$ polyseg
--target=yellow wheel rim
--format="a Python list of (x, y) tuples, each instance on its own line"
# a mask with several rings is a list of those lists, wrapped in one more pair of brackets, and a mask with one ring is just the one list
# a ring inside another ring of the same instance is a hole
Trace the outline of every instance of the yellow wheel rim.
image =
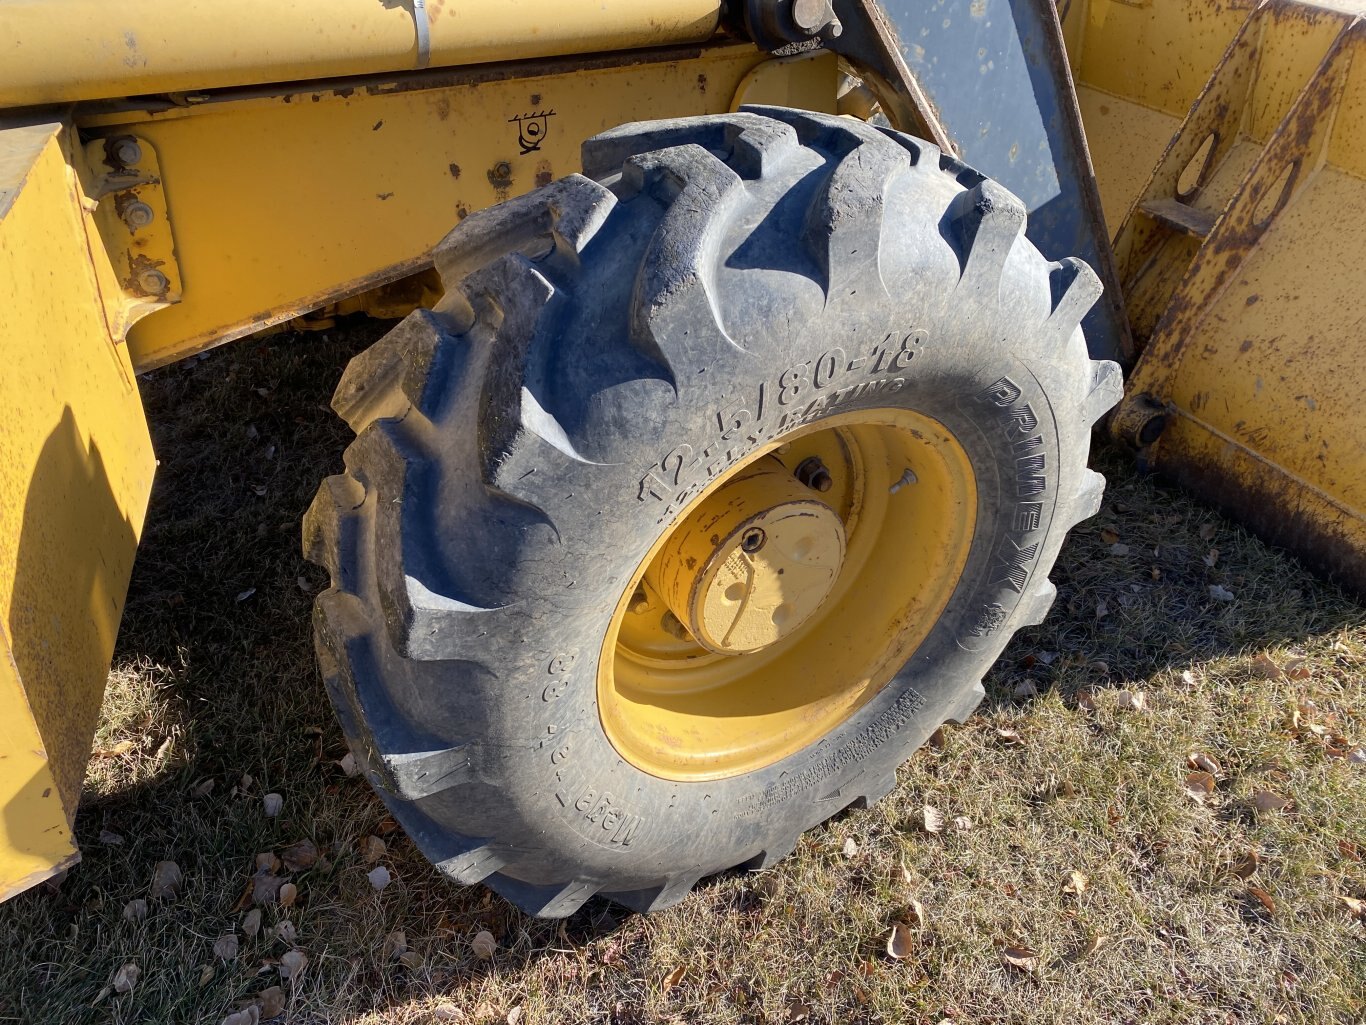
[(824, 737), (875, 696), (921, 644), (947, 604), (965, 566), (975, 523), (976, 487), (966, 452), (941, 423), (915, 412), (885, 409), (843, 414), (803, 428), (754, 453), (687, 504), (643, 559), (618, 602), (599, 658), (598, 699), (603, 729), (622, 757), (654, 776), (681, 781), (726, 778), (770, 765)]

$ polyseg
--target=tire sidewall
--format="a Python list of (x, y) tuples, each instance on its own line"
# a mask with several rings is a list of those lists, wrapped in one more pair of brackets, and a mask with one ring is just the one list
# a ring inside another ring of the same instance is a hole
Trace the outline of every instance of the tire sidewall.
[[(999, 654), (1055, 554), (1067, 525), (1058, 506), (1084, 468), (1085, 446), (1065, 412), (1079, 401), (1047, 338), (1019, 339), (1008, 356), (1002, 320), (950, 316), (908, 328), (883, 315), (835, 309), (782, 346), (782, 358), (751, 351), (724, 354), (697, 376), (715, 384), (680, 396), (659, 433), (657, 456), (615, 468), (584, 498), (600, 507), (583, 536), (567, 536), (559, 551), (564, 580), (594, 583), (536, 596), (525, 611), (544, 643), (521, 660), (522, 701), (507, 701), (471, 760), (500, 793), (501, 836), (531, 852), (519, 867), (547, 879), (567, 870), (611, 880), (614, 889), (651, 885), (686, 863), (705, 875), (794, 842), (799, 834), (866, 794), (881, 797), (900, 763), (948, 717), (965, 715), (980, 694), (979, 679)], [(977, 494), (976, 522), (964, 572), (940, 617), (905, 665), (877, 695), (821, 740), (765, 768), (722, 780), (680, 783), (651, 776), (620, 756), (605, 733), (597, 711), (600, 650), (622, 590), (636, 578), (641, 558), (708, 486), (769, 445), (837, 416), (880, 409), (911, 410), (936, 420), (959, 442), (973, 469)]]

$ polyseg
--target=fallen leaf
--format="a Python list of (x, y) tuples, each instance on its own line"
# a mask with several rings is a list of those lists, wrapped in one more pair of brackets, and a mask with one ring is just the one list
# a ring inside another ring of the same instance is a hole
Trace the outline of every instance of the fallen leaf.
[(1095, 618), (1098, 620), (1108, 616), (1110, 610), (1107, 603), (1103, 600), (1098, 600), (1095, 609)]
[(1089, 884), (1089, 877), (1080, 871), (1072, 870), (1067, 873), (1065, 884), (1061, 887), (1064, 893), (1079, 895), (1085, 892)]
[(946, 745), (946, 738), (942, 725), (933, 732), (927, 741), (927, 745), (937, 751), (942, 751)]
[(1216, 527), (1210, 523), (1206, 523), (1201, 525), (1198, 532), (1201, 539), (1207, 541), (1212, 540), (1216, 533)]
[(944, 815), (935, 807), (927, 804), (923, 807), (922, 818), (924, 829), (931, 834), (939, 834), (944, 826)]
[(1194, 688), (1197, 684), (1195, 676), (1190, 670), (1183, 670), (1180, 675), (1180, 679), (1183, 685), (1189, 688)]
[(256, 854), (255, 863), (258, 872), (262, 872), (278, 874), (282, 866), (282, 863), (278, 856), (271, 852), (265, 852)]
[(1214, 757), (1202, 752), (1193, 752), (1188, 754), (1187, 763), (1191, 769), (1201, 770), (1216, 777), (1221, 774), (1221, 765)]
[(134, 963), (125, 963), (117, 971), (112, 981), (112, 986), (115, 992), (121, 994), (128, 994), (136, 986), (140, 976), (140, 968)]
[(1354, 765), (1366, 765), (1366, 748), (1360, 745), (1354, 746), (1345, 753), (1344, 757), (1347, 762)]
[(254, 1004), (245, 1008), (229, 1015), (222, 1020), (221, 1025), (258, 1025), (260, 1018), (260, 1012)]
[(298, 894), (298, 890), (296, 885), (292, 883), (285, 883), (279, 887), (278, 900), (282, 906), (287, 908), (292, 907), (297, 899)]
[(246, 913), (242, 921), (242, 931), (250, 938), (254, 938), (259, 932), (261, 925), (262, 914), (260, 908), (254, 908)]
[(354, 754), (349, 752), (340, 760), (336, 763), (347, 777), (353, 777), (359, 771)]
[(998, 727), (995, 731), (997, 739), (1007, 746), (1013, 746), (1021, 743), (1022, 739), (1018, 731), (1012, 728)]
[(493, 957), (497, 949), (497, 943), (492, 933), (486, 930), (477, 933), (471, 941), (471, 947), (474, 954), (481, 959), (489, 959)]
[(1209, 771), (1199, 770), (1189, 774), (1185, 779), (1183, 787), (1187, 795), (1199, 803), (1204, 804), (1215, 791), (1215, 778)]
[(284, 877), (275, 875), (263, 868), (252, 877), (252, 899), (254, 903), (259, 904), (273, 903), (278, 901), (281, 887), (286, 881)]
[(974, 824), (971, 818), (964, 816), (958, 816), (951, 821), (955, 831), (964, 832), (972, 829)]
[(293, 949), (280, 956), (279, 969), (281, 977), (297, 982), (307, 965), (308, 957), (303, 950)]
[(843, 842), (842, 853), (845, 858), (852, 858), (857, 855), (859, 848), (857, 841), (853, 837), (849, 837)]
[(1110, 546), (1109, 551), (1112, 556), (1121, 557), (1129, 555), (1129, 546), (1121, 543), (1114, 543)]
[(894, 959), (898, 960), (906, 958), (912, 953), (914, 946), (913, 936), (909, 925), (902, 921), (895, 921), (886, 941), (886, 949), (889, 956)]
[(211, 777), (201, 781), (192, 788), (190, 792), (192, 798), (200, 798), (207, 797), (213, 790), (216, 784), (216, 780)]
[(1120, 709), (1141, 712), (1145, 712), (1149, 710), (1147, 694), (1143, 691), (1132, 691), (1124, 690), (1117, 693), (1116, 706)]
[(219, 937), (213, 945), (213, 952), (214, 956), (224, 961), (230, 961), (238, 955), (239, 941), (236, 933), (228, 933)]
[(1291, 806), (1293, 801), (1266, 789), (1260, 789), (1251, 796), (1251, 803), (1254, 809), (1260, 813), (1283, 810)]
[(283, 797), (277, 793), (267, 793), (262, 799), (264, 815), (268, 818), (273, 818), (279, 815), (283, 805)]
[(679, 984), (686, 974), (686, 965), (679, 965), (668, 974), (664, 979), (662, 983), (662, 992), (667, 993), (673, 988)]
[(300, 575), (296, 577), (296, 584), (302, 593), (309, 594), (313, 591), (307, 579), (304, 576)]
[(152, 898), (174, 897), (181, 888), (183, 881), (183, 875), (178, 865), (172, 861), (162, 861), (157, 863), (154, 869), (149, 893)]
[(519, 1025), (524, 1015), (524, 1009), (521, 1005), (517, 1005), (510, 1009), (506, 1017), (507, 1025)]
[(1262, 653), (1253, 658), (1252, 665), (1258, 676), (1268, 680), (1277, 680), (1286, 678), (1282, 668), (1267, 653)]
[(282, 919), (273, 927), (272, 931), (276, 938), (287, 944), (292, 944), (296, 942), (297, 938), (297, 930), (291, 919)]
[(1276, 906), (1274, 901), (1270, 895), (1263, 889), (1254, 885), (1248, 885), (1247, 892), (1261, 904), (1268, 914), (1274, 914)]
[(125, 843), (124, 837), (114, 832), (107, 830), (101, 830), (97, 841), (102, 845), (109, 846), (121, 845)]
[(281, 1014), (285, 1006), (285, 995), (283, 989), (278, 986), (270, 986), (256, 995), (256, 1003), (260, 1010), (260, 1015), (263, 1020), (268, 1020)]
[(1015, 686), (1012, 693), (1015, 699), (1028, 699), (1038, 696), (1039, 691), (1035, 683), (1029, 680), (1025, 680)]
[(909, 898), (903, 916), (902, 921), (912, 926), (921, 927), (927, 925), (927, 918), (922, 904), (916, 898)]
[(1120, 538), (1120, 534), (1112, 528), (1106, 527), (1100, 530), (1100, 536), (1103, 542), (1107, 544), (1114, 544), (1118, 542)]
[(1283, 670), (1290, 679), (1305, 680), (1312, 677), (1312, 669), (1307, 663), (1307, 656), (1294, 656), (1285, 662)]
[(256, 592), (256, 588), (252, 587), (238, 593), (235, 600), (240, 603), (252, 597)]
[(1256, 850), (1250, 850), (1240, 857), (1231, 867), (1230, 871), (1235, 877), (1245, 880), (1251, 877), (1255, 872), (1260, 863), (1260, 858)]
[(377, 836), (367, 835), (361, 842), (361, 852), (366, 864), (375, 864), (385, 856), (387, 848), (385, 842)]
[(407, 969), (411, 971), (416, 971), (422, 967), (424, 962), (422, 956), (415, 951), (406, 951), (398, 957), (399, 962)]
[(1334, 897), (1347, 908), (1351, 914), (1361, 918), (1366, 919), (1366, 901), (1358, 898), (1345, 895), (1338, 894)]
[(1085, 942), (1073, 955), (1074, 959), (1079, 959), (1093, 955), (1109, 942), (1109, 935), (1094, 933), (1088, 936)]
[(135, 923), (143, 921), (146, 917), (148, 909), (148, 905), (146, 899), (138, 898), (128, 902), (124, 907), (122, 912), (122, 916), (126, 921)]
[(408, 951), (405, 930), (394, 930), (386, 935), (383, 944), (383, 955), (388, 958), (396, 958)]
[(367, 874), (367, 878), (376, 892), (382, 892), (392, 881), (392, 876), (389, 870), (383, 865), (378, 865)]
[(100, 748), (92, 752), (93, 757), (106, 758), (117, 757), (135, 750), (137, 746), (135, 742), (129, 739), (125, 739), (108, 748)]
[(214, 970), (212, 966), (208, 964), (201, 966), (198, 984), (200, 988), (206, 986), (214, 978)]
[(1009, 966), (1032, 973), (1038, 971), (1041, 965), (1041, 958), (1038, 952), (1030, 947), (1019, 945), (1005, 946), (1001, 951), (1001, 958)]
[(1204, 565), (1209, 568), (1214, 568), (1218, 561), (1220, 554), (1218, 548), (1212, 548), (1203, 558)]
[(451, 1021), (458, 1022), (465, 1021), (466, 1017), (463, 1011), (454, 1004), (444, 1003), (436, 1006), (432, 1012), (435, 1019), (442, 1021)]
[(311, 840), (303, 840), (287, 847), (280, 853), (281, 860), (284, 867), (291, 872), (301, 872), (313, 867), (316, 863), (319, 855), (318, 848)]
[(1209, 585), (1209, 591), (1210, 597), (1217, 601), (1228, 602), (1233, 601), (1236, 596), (1232, 591), (1218, 584)]
[(1083, 690), (1078, 692), (1076, 700), (1078, 708), (1087, 711), (1095, 711), (1096, 709), (1093, 692), (1089, 690)]

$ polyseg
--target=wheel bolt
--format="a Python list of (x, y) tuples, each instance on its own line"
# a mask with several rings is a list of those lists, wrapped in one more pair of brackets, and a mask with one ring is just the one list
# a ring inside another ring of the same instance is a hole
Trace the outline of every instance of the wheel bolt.
[(741, 543), (742, 550), (751, 554), (757, 552), (763, 547), (767, 539), (765, 532), (760, 528), (755, 527), (749, 530), (742, 536)]
[(795, 470), (794, 475), (798, 481), (808, 488), (823, 493), (829, 491), (833, 485), (833, 478), (819, 457), (812, 456), (802, 461)]

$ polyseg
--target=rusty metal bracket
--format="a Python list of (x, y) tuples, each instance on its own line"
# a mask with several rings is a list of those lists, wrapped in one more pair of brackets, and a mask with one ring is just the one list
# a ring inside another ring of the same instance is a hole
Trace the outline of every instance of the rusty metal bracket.
[(139, 318), (181, 300), (184, 287), (156, 148), (146, 138), (128, 134), (89, 141), (84, 148), (87, 195), (98, 203), (93, 218), (105, 246), (119, 283), (128, 298), (122, 324), (115, 326), (119, 338)]

